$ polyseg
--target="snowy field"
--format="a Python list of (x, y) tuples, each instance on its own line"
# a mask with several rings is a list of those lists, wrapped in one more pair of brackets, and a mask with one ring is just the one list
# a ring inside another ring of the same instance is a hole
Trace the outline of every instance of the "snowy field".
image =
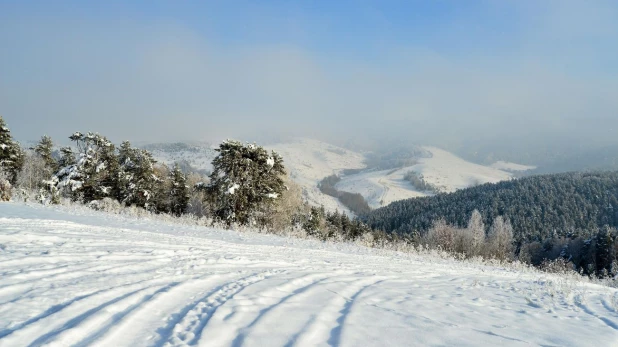
[(618, 346), (618, 293), (614, 289), (533, 272), (522, 272), (431, 257), (372, 250), (352, 245), (323, 243), (258, 234), (208, 229), (105, 214), (78, 208), (71, 212), (65, 207), (26, 206), (14, 203), (0, 203), (0, 346), (316, 346), (531, 346)]

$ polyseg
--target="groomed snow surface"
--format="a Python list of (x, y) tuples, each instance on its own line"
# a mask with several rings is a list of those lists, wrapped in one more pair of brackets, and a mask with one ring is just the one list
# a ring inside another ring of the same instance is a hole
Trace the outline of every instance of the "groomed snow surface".
[(14, 203), (0, 203), (0, 346), (274, 346), (530, 346), (618, 346), (618, 294), (615, 289), (529, 271), (525, 272), (423, 256), (373, 250), (347, 244), (332, 244), (267, 235), (208, 229), (105, 214), (79, 208), (30, 206)]

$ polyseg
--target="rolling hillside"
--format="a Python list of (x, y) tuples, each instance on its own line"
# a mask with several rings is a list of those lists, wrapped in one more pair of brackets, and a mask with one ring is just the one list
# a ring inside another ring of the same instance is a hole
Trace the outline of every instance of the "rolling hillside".
[(433, 195), (433, 193), (419, 190), (403, 178), (407, 172), (415, 172), (423, 176), (426, 182), (437, 188), (441, 192), (453, 192), (457, 190), (485, 183), (493, 183), (513, 178), (511, 173), (501, 170), (468, 162), (456, 156), (451, 153), (435, 147), (422, 147), (432, 154), (429, 158), (418, 158), (418, 164), (398, 169), (375, 171), (371, 171), (342, 177), (342, 181), (336, 185), (339, 190), (362, 194), (372, 208), (378, 208), (403, 199)]
[[(415, 161), (414, 165), (383, 170), (366, 168), (366, 155), (313, 139), (299, 138), (291, 141), (264, 146), (268, 149), (277, 151), (283, 158), (290, 177), (302, 187), (305, 199), (312, 205), (322, 205), (328, 210), (337, 210), (352, 214), (345, 206), (334, 197), (323, 194), (318, 188), (318, 182), (329, 175), (338, 175), (342, 178), (335, 188), (341, 191), (361, 194), (372, 208), (378, 208), (403, 199), (433, 195), (434, 193), (418, 189), (404, 178), (405, 174), (412, 171), (422, 175), (426, 182), (436, 187), (442, 192), (450, 192), (480, 184), (497, 182), (511, 179), (513, 175), (510, 170), (526, 170), (530, 168), (511, 163), (498, 163), (496, 167), (483, 166), (466, 161), (444, 150), (434, 147), (418, 147), (418, 153), (423, 153)], [(203, 143), (150, 144), (143, 147), (151, 151), (158, 161), (171, 165), (178, 162), (202, 173), (207, 173), (212, 170), (211, 161), (217, 154), (214, 150), (215, 146)]]
[(325, 177), (334, 174), (339, 174), (346, 169), (361, 169), (365, 167), (363, 155), (323, 142), (310, 139), (301, 138), (290, 142), (269, 145), (264, 147), (277, 151), (283, 158), (286, 168), (291, 178), (302, 187), (305, 199), (311, 204), (317, 206), (322, 205), (328, 210), (337, 210), (351, 214), (349, 210), (335, 198), (321, 193), (317, 186), (319, 181)]

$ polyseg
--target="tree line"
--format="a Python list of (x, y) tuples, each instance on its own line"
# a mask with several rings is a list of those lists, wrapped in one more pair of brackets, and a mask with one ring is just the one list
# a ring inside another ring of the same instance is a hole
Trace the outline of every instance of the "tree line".
[(24, 149), (14, 140), (4, 121), (0, 116), (0, 194), (8, 201), (13, 193), (25, 199), (32, 197), (43, 204), (58, 204), (64, 199), (85, 204), (96, 209), (105, 209), (110, 206), (139, 208), (152, 213), (163, 213), (177, 216), (186, 215), (213, 220), (212, 224), (235, 225), (246, 225), (261, 229), (280, 230), (291, 228), (302, 230), (307, 234), (322, 239), (352, 240), (373, 231), (363, 223), (338, 212), (326, 212), (323, 207), (312, 207), (302, 200), (301, 188), (288, 179), (281, 156), (254, 144), (246, 144), (232, 140), (223, 141), (217, 149), (217, 155), (213, 161), (213, 171), (209, 176), (183, 172), (178, 164), (171, 167), (156, 161), (148, 150), (133, 147), (129, 141), (124, 141), (118, 147), (101, 134), (76, 132), (69, 136), (72, 145), (55, 150), (51, 137), (43, 136), (35, 147)]

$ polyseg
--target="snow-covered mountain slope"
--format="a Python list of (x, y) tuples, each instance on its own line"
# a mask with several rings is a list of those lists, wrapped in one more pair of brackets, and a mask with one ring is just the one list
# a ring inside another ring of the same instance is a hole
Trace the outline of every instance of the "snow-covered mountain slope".
[(333, 245), (266, 235), (217, 230), (108, 215), (83, 209), (52, 208), (0, 202), (0, 346), (411, 346), (439, 345), (456, 346), (615, 346), (618, 342), (618, 292), (614, 289), (531, 271), (521, 273), (506, 269), (429, 257), (373, 250), (346, 244)]
[(376, 208), (387, 205), (394, 201), (415, 197), (424, 196), (432, 193), (420, 191), (404, 179), (404, 175), (410, 171), (416, 172), (422, 176), (426, 182), (436, 187), (442, 192), (449, 192), (485, 183), (494, 183), (499, 181), (512, 179), (512, 175), (508, 172), (494, 168), (475, 164), (464, 160), (447, 151), (434, 147), (422, 147), (431, 153), (431, 158), (418, 158), (418, 164), (400, 169), (368, 172), (344, 177), (336, 186), (339, 190), (362, 194), (372, 208)]
[(419, 164), (402, 170), (412, 170), (422, 174), (426, 181), (431, 184), (438, 187), (444, 192), (450, 192), (480, 184), (498, 182), (504, 180), (508, 180), (512, 177), (510, 173), (493, 168), (473, 163), (466, 161), (447, 151), (434, 147), (424, 147), (432, 153), (432, 157), (419, 159)]
[[(427, 158), (419, 158), (416, 165), (394, 170), (367, 171), (343, 176), (341, 181), (337, 185), (338, 190), (362, 194), (372, 208), (377, 208), (398, 200), (429, 195), (427, 191), (420, 191), (404, 179), (405, 173), (412, 171), (422, 174), (426, 182), (435, 186), (443, 192), (449, 192), (479, 184), (511, 179), (513, 172), (531, 168), (513, 163), (499, 162), (490, 167), (476, 164), (466, 161), (445, 150), (433, 147), (420, 147), (432, 155)], [(331, 211), (337, 210), (351, 213), (348, 209), (335, 198), (321, 193), (317, 187), (319, 181), (332, 174), (341, 175), (345, 169), (365, 169), (365, 158), (363, 154), (344, 149), (321, 141), (303, 138), (299, 138), (288, 142), (265, 146), (268, 150), (274, 150), (281, 155), (291, 178), (303, 188), (304, 197), (311, 205), (322, 206)], [(217, 154), (212, 146), (207, 144), (178, 144), (156, 144), (146, 146), (158, 161), (171, 165), (175, 162), (184, 161), (194, 168), (204, 172), (212, 170), (211, 161)]]
[(335, 198), (321, 193), (317, 187), (318, 182), (324, 178), (333, 174), (339, 174), (345, 169), (355, 169), (364, 168), (364, 155), (354, 152), (323, 142), (310, 139), (300, 138), (289, 142), (266, 146), (266, 148), (274, 150), (282, 156), (287, 169), (290, 173), (290, 177), (303, 188), (303, 193), (308, 202), (316, 206), (323, 205), (328, 210), (334, 211), (336, 209), (350, 213), (348, 209)]
[(411, 184), (403, 178), (406, 171), (402, 170), (381, 170), (379, 171), (370, 171), (352, 175), (344, 176), (341, 181), (337, 183), (336, 188), (341, 191), (361, 194), (372, 208), (377, 208), (388, 205), (392, 202), (410, 198), (426, 196), (428, 193), (419, 191)]

